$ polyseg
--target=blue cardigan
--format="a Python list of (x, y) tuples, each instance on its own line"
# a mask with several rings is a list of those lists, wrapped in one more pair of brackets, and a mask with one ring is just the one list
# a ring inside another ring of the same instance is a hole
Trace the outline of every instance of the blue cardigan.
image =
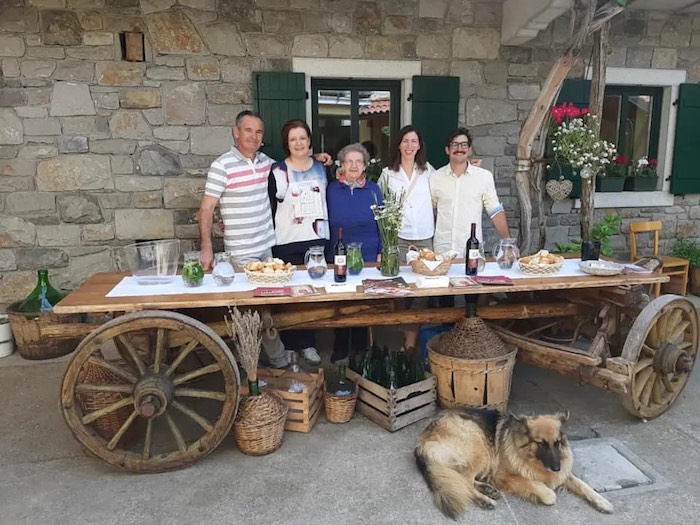
[(338, 228), (343, 227), (343, 239), (346, 244), (353, 242), (362, 242), (362, 252), (365, 262), (376, 262), (377, 256), (381, 251), (381, 242), (378, 227), (370, 207), (376, 202), (383, 204), (382, 194), (378, 185), (371, 181), (367, 181), (364, 187), (352, 190), (345, 184), (340, 183), (336, 180), (328, 185), (326, 197), (331, 235), (330, 246), (331, 256), (338, 239)]

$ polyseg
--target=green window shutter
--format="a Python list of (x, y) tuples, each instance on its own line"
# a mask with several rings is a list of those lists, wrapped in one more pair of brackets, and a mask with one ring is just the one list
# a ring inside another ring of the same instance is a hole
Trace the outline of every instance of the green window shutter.
[(557, 99), (557, 104), (560, 104), (564, 102), (570, 102), (579, 107), (588, 107), (590, 99), (591, 84), (591, 80), (583, 79), (565, 79)]
[(265, 125), (264, 147), (260, 148), (274, 160), (283, 160), (285, 156), (281, 141), (281, 130), (284, 123), (292, 119), (306, 120), (306, 106), (305, 75), (301, 73), (281, 72), (254, 72), (253, 77), (253, 92), (255, 103), (255, 109), (261, 116)]
[(681, 84), (680, 86), (673, 158), (671, 181), (671, 193), (676, 194), (695, 194), (700, 193), (700, 172), (697, 165), (698, 150), (700, 152), (700, 84)]
[(459, 77), (413, 76), (412, 108), (412, 124), (419, 129), (426, 145), (428, 160), (435, 169), (439, 168), (447, 164), (448, 158), (445, 153), (445, 143), (450, 132), (458, 126), (459, 82)]

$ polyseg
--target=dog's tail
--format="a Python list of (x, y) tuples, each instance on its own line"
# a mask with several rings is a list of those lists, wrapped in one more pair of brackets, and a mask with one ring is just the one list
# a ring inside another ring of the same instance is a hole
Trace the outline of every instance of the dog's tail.
[(464, 476), (455, 470), (430, 460), (417, 448), (415, 452), (416, 463), (421, 473), (433, 495), (434, 503), (445, 516), (456, 520), (459, 515), (465, 512), (473, 493), (477, 490), (470, 485)]

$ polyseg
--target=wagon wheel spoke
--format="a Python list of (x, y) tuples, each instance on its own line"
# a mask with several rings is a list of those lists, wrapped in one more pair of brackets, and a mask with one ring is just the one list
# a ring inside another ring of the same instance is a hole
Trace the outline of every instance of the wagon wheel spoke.
[(171, 376), (176, 369), (191, 352), (196, 348), (199, 343), (196, 339), (188, 343), (184, 348), (177, 356), (167, 369), (165, 373), (166, 376)]
[(652, 372), (647, 379), (641, 391), (640, 396), (640, 401), (643, 406), (648, 406), (650, 402), (653, 387), (657, 380), (657, 374), (652, 369)]
[(690, 321), (683, 321), (676, 326), (670, 333), (668, 337), (668, 341), (674, 343), (682, 341), (684, 337), (686, 329), (690, 326)]
[(658, 336), (658, 327), (655, 325), (650, 328), (647, 338), (647, 341), (650, 346), (654, 348), (658, 348), (660, 346), (660, 342)]
[(212, 424), (205, 418), (190, 408), (186, 406), (178, 401), (173, 401), (172, 406), (183, 414), (190, 418), (198, 424), (205, 430), (209, 432), (213, 429)]
[(153, 368), (154, 374), (159, 372), (165, 349), (165, 330), (162, 328), (158, 328), (157, 333), (156, 339), (156, 343), (154, 355)]
[(113, 450), (122, 438), (132, 424), (138, 416), (138, 412), (134, 409), (126, 420), (121, 426), (117, 432), (111, 439), (107, 445), (107, 450)]
[(663, 395), (666, 393), (663, 388), (662, 378), (656, 376), (653, 385), (651, 396), (653, 403), (658, 404), (662, 403), (663, 399)]
[(214, 363), (187, 373), (177, 376), (173, 380), (174, 385), (179, 385), (192, 380), (196, 378), (216, 372), (220, 371), (221, 367), (218, 363)]
[[(140, 374), (143, 375), (146, 373), (146, 367), (137, 350), (125, 336), (119, 334), (114, 340), (117, 347), (120, 351), (120, 353), (125, 359), (128, 354), (128, 356), (137, 368)], [(122, 349), (126, 354), (125, 356), (122, 352)]]
[(164, 415), (169, 428), (177, 444), (178, 448), (181, 452), (186, 452), (187, 449), (185, 441), (179, 428), (168, 411)]
[(668, 315), (668, 321), (666, 327), (666, 332), (671, 333), (674, 329), (681, 321), (683, 317), (683, 312), (677, 309), (671, 311)]
[(693, 343), (690, 341), (683, 341), (685, 342), (680, 343), (677, 345), (680, 350), (682, 350), (689, 349), (692, 345)]
[(634, 369), (634, 374), (638, 374), (641, 370), (651, 365), (653, 361), (651, 358), (643, 358), (645, 359), (641, 359), (635, 364)]
[(672, 393), (676, 390), (673, 384), (669, 378), (666, 374), (661, 374), (660, 376), (662, 383), (664, 387), (668, 393)]
[(225, 401), (227, 395), (223, 392), (204, 390), (199, 389), (185, 388), (177, 388), (175, 391), (175, 397), (189, 397), (205, 399), (211, 399), (221, 401)]
[(133, 385), (129, 384), (99, 384), (81, 383), (75, 386), (75, 391), (79, 393), (95, 392), (114, 393), (118, 393), (131, 394), (133, 391)]
[(153, 419), (148, 417), (146, 425), (146, 429), (144, 441), (144, 445), (142, 453), (142, 459), (147, 460), (149, 459), (151, 454), (152, 437)]
[(652, 358), (653, 358), (657, 350), (651, 347), (646, 344), (642, 344), (642, 352), (646, 355)]
[(104, 359), (93, 354), (89, 357), (88, 361), (95, 365), (103, 368), (112, 372), (122, 378), (131, 383), (135, 383), (138, 379), (134, 374), (118, 365), (112, 362), (107, 361)]
[(636, 399), (640, 399), (641, 394), (650, 376), (654, 375), (654, 369), (650, 366), (646, 366), (648, 367), (643, 368), (640, 372), (636, 374), (635, 379), (633, 390)]
[(133, 404), (134, 400), (133, 396), (129, 396), (98, 410), (90, 412), (83, 416), (81, 421), (84, 425), (88, 425), (101, 417), (102, 417), (122, 408)]

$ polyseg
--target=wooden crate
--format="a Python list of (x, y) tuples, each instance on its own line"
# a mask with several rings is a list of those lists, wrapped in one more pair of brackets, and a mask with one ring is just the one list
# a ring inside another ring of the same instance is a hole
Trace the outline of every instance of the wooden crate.
[(356, 410), (385, 429), (393, 432), (434, 414), (436, 409), (436, 380), (431, 374), (427, 374), (427, 378), (422, 381), (396, 389), (388, 389), (361, 376), (349, 368), (346, 373), (348, 378), (357, 383), (358, 389), (358, 397)]
[[(284, 430), (307, 433), (312, 429), (320, 414), (323, 400), (324, 382), (324, 370), (320, 367), (317, 373), (306, 372), (290, 373), (282, 369), (258, 368), (258, 379), (266, 381), (268, 385), (263, 388), (271, 388), (283, 398), (289, 408)], [(297, 379), (311, 386), (302, 393), (289, 392), (282, 383), (290, 379)], [(241, 387), (242, 393), (247, 394), (248, 390), (247, 383)]]

